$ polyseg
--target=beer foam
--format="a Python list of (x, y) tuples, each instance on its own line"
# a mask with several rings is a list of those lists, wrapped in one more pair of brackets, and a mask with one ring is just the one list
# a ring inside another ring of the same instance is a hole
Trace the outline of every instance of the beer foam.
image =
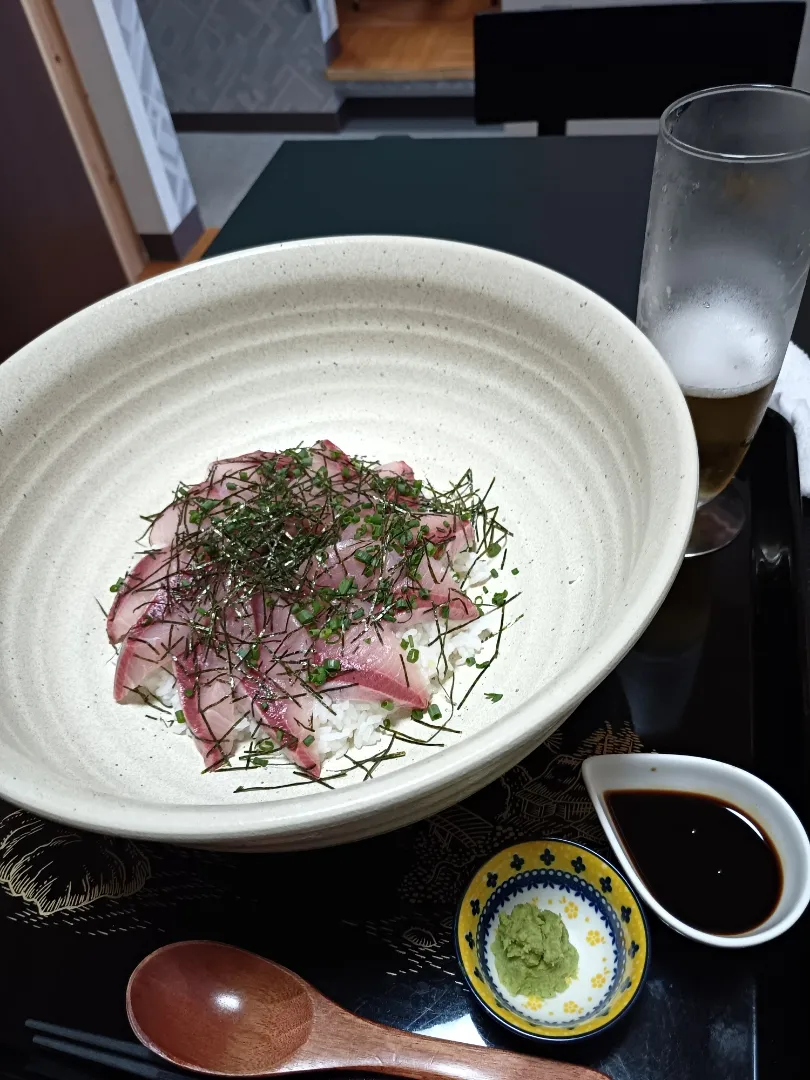
[(754, 309), (720, 294), (701, 302), (684, 305), (669, 315), (651, 334), (651, 339), (672, 369), (685, 392), (700, 397), (732, 397), (751, 392), (769, 383), (777, 374), (782, 357), (776, 353), (779, 342), (765, 318)]

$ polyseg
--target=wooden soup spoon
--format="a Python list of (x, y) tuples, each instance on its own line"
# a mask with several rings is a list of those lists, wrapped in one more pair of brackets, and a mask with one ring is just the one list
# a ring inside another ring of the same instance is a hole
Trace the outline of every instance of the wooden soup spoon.
[(416, 1035), (361, 1019), (337, 1006), (292, 972), (260, 956), (221, 943), (190, 941), (168, 945), (147, 956), (132, 973), (127, 990), (127, 1013), (134, 1033), (146, 1047), (178, 1066), (216, 1076), (245, 1077), (331, 1069), (362, 1069), (423, 1080), (437, 1076), (461, 1080), (603, 1080), (604, 1075), (586, 1067)]

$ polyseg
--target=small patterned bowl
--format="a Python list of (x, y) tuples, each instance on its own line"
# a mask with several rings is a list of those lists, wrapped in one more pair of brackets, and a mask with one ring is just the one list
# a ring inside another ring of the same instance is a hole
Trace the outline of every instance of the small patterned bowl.
[[(461, 900), (456, 923), (456, 946), (462, 970), (475, 997), (493, 1017), (518, 1033), (542, 1040), (575, 1041), (609, 1028), (635, 1001), (646, 977), (649, 955), (648, 932), (645, 915), (633, 890), (615, 867), (585, 846), (553, 839), (516, 844), (495, 855), (477, 872)], [(563, 918), (571, 941), (579, 953), (579, 970), (564, 992), (546, 1000), (508, 993), (500, 982), (491, 952), (499, 917), (525, 901), (556, 912)]]

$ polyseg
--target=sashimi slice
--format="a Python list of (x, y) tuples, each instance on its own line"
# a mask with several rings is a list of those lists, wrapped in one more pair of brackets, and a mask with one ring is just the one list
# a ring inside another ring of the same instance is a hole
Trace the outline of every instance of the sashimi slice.
[(165, 588), (170, 559), (164, 554), (146, 553), (129, 572), (117, 591), (107, 617), (107, 634), (111, 644), (117, 644), (145, 611), (158, 591)]
[[(260, 470), (264, 462), (274, 460), (290, 462), (289, 456), (281, 456), (274, 452), (257, 450), (234, 458), (222, 459), (212, 463), (209, 468), (209, 480), (214, 485), (230, 482), (239, 485), (249, 483), (254, 479), (256, 472)], [(242, 478), (242, 473), (246, 474), (247, 480)]]
[(290, 605), (282, 601), (272, 601), (257, 593), (251, 601), (251, 607), (256, 635), (269, 653), (288, 664), (303, 662), (311, 647), (312, 638), (292, 613)]
[(458, 517), (436, 514), (429, 514), (420, 516), (420, 529), (428, 531), (422, 533), (423, 540), (429, 540), (438, 547), (444, 544), (444, 550), (450, 562), (461, 552), (475, 547), (476, 542), (474, 529), (470, 521), (465, 521)]
[(404, 461), (394, 461), (382, 464), (376, 467), (376, 471), (382, 476), (400, 477), (412, 483), (414, 479), (414, 472), (410, 465)]
[(191, 520), (191, 515), (200, 509), (197, 500), (214, 500), (219, 504), (233, 494), (223, 485), (214, 485), (207, 481), (189, 489), (190, 498), (174, 502), (165, 508), (154, 521), (149, 532), (149, 544), (155, 548), (167, 548), (174, 542), (178, 532), (182, 533), (193, 534), (199, 531), (203, 523), (208, 520), (210, 515), (206, 513), (199, 522)]
[[(386, 626), (354, 631), (346, 634), (342, 643), (328, 644), (319, 640), (312, 643), (312, 662), (320, 667), (327, 660), (339, 660), (341, 665), (335, 686), (347, 686), (345, 697), (351, 701), (351, 683), (369, 690), (382, 699), (425, 710), (430, 702), (430, 694), (426, 678), (420, 668), (406, 663), (398, 634)], [(327, 682), (324, 689), (331, 689), (331, 683)]]
[(234, 748), (236, 725), (249, 710), (250, 703), (238, 679), (233, 678), (227, 664), (210, 649), (198, 644), (188, 655), (174, 657), (173, 670), (181, 696), (182, 707), (186, 723), (204, 760), (206, 769), (215, 770), (227, 760)]
[(263, 649), (259, 669), (241, 679), (241, 684), (251, 703), (253, 717), (282, 748), (286, 756), (301, 769), (316, 778), (320, 775), (321, 761), (316, 745), (312, 711), (313, 697), (298, 681), (286, 672), (283, 665), (274, 663), (268, 651)]
[(168, 617), (170, 606), (166, 590), (160, 590), (152, 599), (145, 611), (135, 623), (124, 639), (118, 656), (114, 684), (114, 696), (116, 701), (122, 703), (143, 700), (136, 690), (140, 687), (148, 690), (161, 670), (172, 671), (172, 654), (184, 648), (188, 632), (186, 619), (179, 616), (175, 619)]
[(413, 666), (403, 664), (404, 656), (398, 637), (392, 626), (359, 627), (346, 633), (339, 642), (331, 643), (313, 639), (292, 613), (288, 605), (279, 602), (271, 607), (263, 600), (255, 599), (254, 613), (257, 619), (257, 629), (269, 651), (300, 673), (302, 679), (306, 679), (308, 669), (322, 666), (326, 660), (340, 660), (340, 670), (324, 685), (323, 690), (341, 689), (341, 696), (346, 700), (390, 700), (416, 708), (426, 708), (430, 697), (427, 683), (422, 673)]
[(431, 582), (427, 597), (422, 596), (424, 589), (404, 588), (397, 594), (409, 598), (411, 610), (397, 613), (397, 622), (401, 624), (409, 622), (419, 623), (436, 619), (455, 621), (465, 621), (478, 618), (480, 614), (478, 607), (454, 584), (437, 584)]

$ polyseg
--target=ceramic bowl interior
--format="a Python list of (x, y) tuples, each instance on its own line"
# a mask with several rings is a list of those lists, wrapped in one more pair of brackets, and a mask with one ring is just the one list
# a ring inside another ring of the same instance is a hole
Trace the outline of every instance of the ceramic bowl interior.
[[(415, 238), (356, 237), (302, 242), (246, 251), (200, 263), (116, 294), (56, 327), (0, 366), (0, 682), (0, 797), (80, 826), (144, 838), (235, 847), (302, 848), (354, 840), (431, 814), (493, 780), (540, 743), (621, 658), (655, 612), (681, 561), (694, 510), (697, 468), (693, 432), (682, 394), (659, 354), (628, 320), (598, 297), (548, 269), (493, 251)], [(406, 458), (420, 476), (445, 484), (471, 468), (484, 488), (489, 482), (510, 530), (506, 589), (521, 592), (496, 666), (487, 672), (440, 748), (409, 745), (405, 757), (385, 762), (365, 784), (358, 770), (330, 790), (314, 785), (280, 787), (276, 779), (242, 786), (224, 772), (203, 775), (192, 740), (168, 734), (146, 707), (116, 705), (112, 699), (113, 662), (97, 602), (110, 603), (109, 585), (131, 566), (146, 515), (167, 504), (179, 481), (197, 482), (213, 460), (254, 450), (284, 448), (328, 437), (349, 452), (384, 461)]]
[[(618, 871), (594, 852), (579, 845), (557, 840), (541, 840), (510, 846), (488, 861), (476, 874), (460, 903), (456, 929), (456, 944), (462, 970), (474, 995), (491, 1015), (519, 1033), (541, 1039), (571, 1041), (587, 1037), (615, 1023), (635, 1001), (645, 980), (649, 955), (648, 935), (645, 917), (635, 894)], [(565, 990), (549, 999), (511, 994), (500, 981), (492, 949), (500, 916), (527, 902), (560, 915), (579, 956), (578, 973)]]

